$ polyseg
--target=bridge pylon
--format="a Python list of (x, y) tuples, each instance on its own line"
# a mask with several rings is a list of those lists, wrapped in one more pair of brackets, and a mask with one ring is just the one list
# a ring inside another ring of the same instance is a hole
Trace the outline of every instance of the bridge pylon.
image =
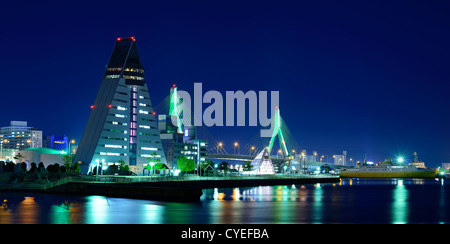
[(274, 129), (272, 135), (269, 145), (268, 149), (269, 155), (271, 151), (272, 150), (275, 139), (278, 135), (279, 143), (280, 141), (280, 146), (284, 152), (286, 156), (287, 156), (291, 155), (287, 147), (286, 142), (283, 135), (281, 119), (280, 110), (278, 106), (276, 106), (274, 112), (274, 114), (272, 124), (274, 125)]

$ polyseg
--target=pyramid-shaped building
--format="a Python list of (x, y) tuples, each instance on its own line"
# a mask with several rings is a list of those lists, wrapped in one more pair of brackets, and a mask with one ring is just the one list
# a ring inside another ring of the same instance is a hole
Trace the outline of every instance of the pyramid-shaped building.
[(157, 126), (156, 114), (154, 113), (144, 73), (144, 69), (139, 56), (135, 38), (118, 38), (106, 69), (105, 73), (95, 100), (91, 107), (91, 111), (76, 154), (72, 162), (79, 162), (83, 173), (89, 173), (99, 164), (104, 166), (113, 164), (123, 160), (135, 174), (142, 174), (148, 158), (159, 159), (159, 163), (166, 163), (166, 161)]
[(267, 149), (264, 149), (259, 153), (251, 163), (252, 167), (252, 169), (251, 174), (262, 175), (271, 175), (275, 174), (273, 164), (271, 160), (270, 155)]

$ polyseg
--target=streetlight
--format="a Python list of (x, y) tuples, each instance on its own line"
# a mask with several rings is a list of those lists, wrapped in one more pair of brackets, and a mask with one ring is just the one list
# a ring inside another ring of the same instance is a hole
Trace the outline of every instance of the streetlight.
[(0, 142), (1, 153), (0, 153), (3, 158), (3, 143), (8, 143), (8, 140), (6, 139), (2, 140)]
[(103, 176), (103, 165), (105, 164), (105, 160), (103, 159), (101, 160), (102, 164), (102, 169), (101, 173)]
[(251, 146), (250, 151), (250, 155), (252, 155), (252, 151), (256, 150), (255, 149), (255, 147), (253, 146)]
[(68, 142), (67, 141), (63, 141), (68, 145), (67, 152), (68, 156), (70, 154), (72, 154), (70, 148), (70, 144), (74, 144), (75, 142), (75, 141), (73, 138), (72, 140)]
[(99, 171), (98, 173), (99, 169), (99, 159), (96, 159), (97, 167), (97, 168), (96, 172), (97, 170), (96, 175), (96, 181), (98, 181), (98, 175)]
[(218, 142), (217, 153), (218, 155), (219, 153), (219, 148), (223, 146), (224, 145), (220, 142), (219, 144)]
[(153, 175), (153, 167), (155, 163), (153, 162), (148, 163), (150, 164), (151, 168), (150, 174)]
[(71, 150), (70, 149), (70, 144), (74, 144), (75, 142), (75, 141), (73, 138), (68, 144), (68, 154), (72, 154)]
[[(234, 147), (235, 150), (237, 146), (238, 149), (238, 151), (237, 155), (239, 155), (239, 151), (240, 151), (238, 142), (235, 142), (234, 145), (235, 149)], [(235, 154), (236, 154), (236, 153), (235, 152)]]

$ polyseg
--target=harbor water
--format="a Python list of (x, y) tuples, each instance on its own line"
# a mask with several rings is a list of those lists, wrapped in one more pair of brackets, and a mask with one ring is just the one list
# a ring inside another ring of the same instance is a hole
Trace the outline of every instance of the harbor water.
[(200, 224), (311, 224), (346, 223), (350, 224), (367, 223), (396, 224), (413, 223), (446, 224), (450, 223), (450, 180), (438, 179), (342, 179), (339, 183), (275, 186), (264, 186), (244, 188), (204, 189), (200, 201), (187, 203), (141, 200), (121, 198), (110, 198), (102, 196), (80, 196), (15, 193), (0, 193), (2, 204), (0, 211), (0, 224), (41, 223), (54, 224)]

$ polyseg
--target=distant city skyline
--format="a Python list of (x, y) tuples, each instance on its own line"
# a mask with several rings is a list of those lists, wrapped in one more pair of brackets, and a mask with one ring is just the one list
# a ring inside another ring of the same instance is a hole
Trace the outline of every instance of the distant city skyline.
[[(85, 3), (74, 5), (43, 3), (5, 3), (4, 12), (0, 18), (4, 38), (0, 41), (3, 47), (0, 64), (2, 91), (0, 127), (7, 126), (12, 121), (27, 121), (47, 135), (65, 135), (79, 142), (102, 78), (116, 38), (134, 35), (138, 41), (142, 62), (145, 67), (147, 83), (154, 107), (163, 102), (169, 94), (170, 87), (175, 83), (180, 89), (192, 91), (194, 82), (202, 82), (205, 90), (216, 90), (222, 93), (229, 90), (279, 91), (282, 116), (300, 149), (327, 155), (340, 154), (344, 150), (355, 160), (363, 160), (365, 151), (370, 161), (377, 162), (400, 155), (411, 160), (415, 151), (428, 167), (437, 167), (450, 160), (450, 115), (447, 111), (450, 106), (449, 92), (450, 42), (450, 3), (435, 1), (421, 2), (417, 1), (373, 2), (350, 1), (340, 2), (260, 2), (256, 3), (236, 2), (218, 3), (207, 1), (186, 2), (181, 1), (172, 3), (143, 2), (138, 5), (121, 5), (122, 15), (118, 17), (111, 14), (117, 10), (117, 4)], [(245, 145), (262, 128), (256, 127), (207, 127), (208, 132), (230, 149), (236, 140)]]

